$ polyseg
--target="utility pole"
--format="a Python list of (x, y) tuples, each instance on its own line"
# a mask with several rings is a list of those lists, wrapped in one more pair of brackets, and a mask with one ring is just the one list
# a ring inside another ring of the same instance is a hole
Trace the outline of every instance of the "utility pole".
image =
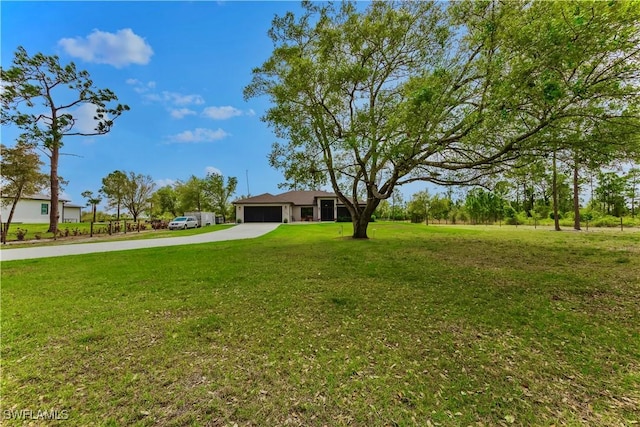
[(250, 196), (249, 181), (248, 168), (246, 171), (246, 176), (247, 192), (247, 197), (251, 197)]

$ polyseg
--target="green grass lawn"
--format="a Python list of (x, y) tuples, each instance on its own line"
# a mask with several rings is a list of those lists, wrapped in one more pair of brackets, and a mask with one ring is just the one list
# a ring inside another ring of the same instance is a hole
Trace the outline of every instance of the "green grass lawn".
[(581, 233), (509, 228), (464, 228), (371, 223), (367, 242), (340, 237), (351, 232), (349, 223), (284, 226), (260, 239), (2, 263), (2, 425), (22, 425), (22, 420), (7, 420), (8, 410), (56, 410), (69, 418), (60, 425), (273, 426), (283, 425), (328, 426), (586, 425), (609, 426), (634, 425), (640, 418), (640, 233), (601, 232)]

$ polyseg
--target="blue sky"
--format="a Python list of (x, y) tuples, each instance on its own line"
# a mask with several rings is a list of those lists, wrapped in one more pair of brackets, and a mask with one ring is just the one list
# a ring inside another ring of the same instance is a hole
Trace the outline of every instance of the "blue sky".
[[(218, 171), (225, 176), (236, 176), (239, 181), (237, 195), (247, 194), (247, 170), (250, 194), (278, 193), (277, 184), (283, 180), (280, 172), (269, 167), (267, 157), (275, 137), (260, 117), (268, 106), (267, 98), (244, 101), (241, 90), (250, 82), (252, 68), (260, 66), (273, 50), (267, 33), (274, 15), (300, 10), (299, 2), (19, 2), (1, 1), (1, 60), (3, 68), (10, 66), (16, 47), (23, 46), (31, 56), (38, 52), (58, 55), (63, 65), (73, 61), (79, 69), (87, 69), (97, 87), (113, 89), (121, 102), (129, 105), (132, 109), (120, 117), (109, 134), (95, 137), (69, 137), (65, 139), (59, 172), (69, 183), (62, 194), (78, 204), (86, 203), (79, 194), (86, 190), (98, 191), (103, 177), (116, 169), (151, 175), (159, 187), (195, 175), (203, 178), (208, 171)], [(15, 144), (16, 130), (2, 128), (2, 142), (10, 146)], [(92, 112), (80, 110), (74, 114), (78, 117), (91, 117)], [(81, 126), (93, 127), (88, 120), (81, 120)]]

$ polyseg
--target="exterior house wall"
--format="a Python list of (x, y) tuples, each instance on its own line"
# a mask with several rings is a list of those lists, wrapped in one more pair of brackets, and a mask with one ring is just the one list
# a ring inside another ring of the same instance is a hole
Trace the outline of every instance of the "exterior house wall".
[[(337, 221), (339, 212), (344, 217), (348, 213), (343, 204), (335, 194), (324, 191), (319, 190), (315, 191), (290, 191), (282, 194), (274, 195), (266, 193), (234, 202), (236, 218), (244, 223), (248, 217), (251, 222), (261, 220), (271, 222), (282, 220), (282, 222), (321, 221)], [(245, 210), (253, 207), (266, 209), (263, 212), (251, 210), (249, 215)], [(278, 207), (283, 210), (279, 216), (273, 207)]]
[(283, 205), (282, 208), (282, 214), (283, 222), (292, 222), (292, 214), (293, 208), (288, 205)]
[(292, 221), (298, 222), (307, 220), (306, 219), (306, 218), (302, 216), (302, 209), (305, 208), (312, 208), (313, 210), (312, 216), (311, 220), (314, 221), (318, 219), (319, 217), (319, 211), (317, 207), (318, 206), (293, 206), (292, 209)]
[[(81, 207), (77, 206), (64, 206), (64, 217), (63, 221), (66, 223), (77, 223), (81, 222)], [(62, 210), (59, 211), (62, 213)]]
[[(49, 215), (51, 208), (51, 204), (50, 200), (38, 199), (22, 199), (17, 203), (12, 222), (15, 223), (49, 223)], [(59, 202), (58, 207), (58, 211), (60, 215), (60, 222), (80, 222), (81, 216), (81, 208), (78, 206), (64, 206), (64, 219), (63, 216), (63, 203)], [(2, 198), (1, 217), (3, 222), (7, 222), (11, 208), (11, 199)]]

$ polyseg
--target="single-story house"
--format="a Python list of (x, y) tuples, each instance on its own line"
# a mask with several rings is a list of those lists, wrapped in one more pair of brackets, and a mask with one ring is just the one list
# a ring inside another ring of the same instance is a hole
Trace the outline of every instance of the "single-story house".
[(290, 191), (285, 193), (274, 195), (267, 193), (252, 197), (241, 199), (234, 202), (237, 220), (244, 222), (287, 222), (310, 221), (334, 221), (340, 218), (350, 218), (351, 216), (347, 208), (338, 198), (336, 194), (324, 191)]
[[(51, 206), (51, 199), (49, 195), (37, 194), (36, 195), (24, 196), (18, 201), (12, 220), (13, 223), (49, 223), (49, 217)], [(60, 222), (65, 223), (76, 223), (81, 221), (82, 210), (82, 206), (69, 203), (69, 200), (60, 198), (58, 204), (58, 211), (60, 215)], [(8, 219), (11, 208), (12, 201), (10, 198), (2, 197), (1, 210), (1, 218), (4, 223)]]

